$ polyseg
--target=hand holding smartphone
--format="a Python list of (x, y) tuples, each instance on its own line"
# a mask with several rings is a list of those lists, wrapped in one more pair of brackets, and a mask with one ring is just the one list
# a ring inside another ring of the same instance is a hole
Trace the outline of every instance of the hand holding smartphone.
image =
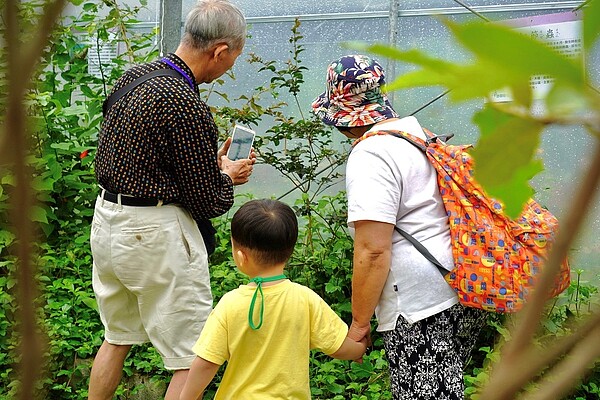
[(241, 159), (245, 159), (249, 158), (250, 154), (253, 144), (255, 136), (255, 131), (252, 130), (239, 125), (235, 125), (232, 136), (232, 140), (229, 148), (227, 154), (228, 158), (233, 161)]

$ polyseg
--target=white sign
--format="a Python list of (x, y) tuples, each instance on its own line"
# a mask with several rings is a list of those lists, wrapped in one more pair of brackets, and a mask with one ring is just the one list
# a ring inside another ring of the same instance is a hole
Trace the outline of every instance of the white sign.
[[(581, 57), (583, 43), (582, 32), (582, 16), (581, 12), (569, 12), (536, 16), (503, 21), (499, 22), (515, 28), (515, 30), (528, 34), (533, 38), (537, 39), (546, 43), (558, 52), (569, 58)], [(546, 75), (536, 75), (531, 78), (532, 96), (534, 100), (539, 100), (545, 98), (552, 86), (553, 78)], [(510, 92), (499, 90), (492, 93), (491, 98), (492, 102), (504, 102), (513, 101)]]
[(96, 42), (95, 38), (92, 38), (89, 43), (88, 56), (88, 72), (89, 74), (101, 79), (109, 74), (113, 67), (112, 60), (117, 57), (117, 35), (111, 32), (107, 41), (101, 41)]

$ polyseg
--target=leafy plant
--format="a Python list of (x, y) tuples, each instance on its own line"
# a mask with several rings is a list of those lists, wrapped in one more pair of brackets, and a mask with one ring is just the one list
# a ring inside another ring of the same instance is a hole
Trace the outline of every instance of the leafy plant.
[[(31, 121), (26, 135), (17, 128), (18, 134), (31, 139), (25, 169), (19, 172), (14, 163), (0, 166), (0, 398), (42, 398), (83, 399), (87, 397), (87, 383), (91, 359), (102, 340), (102, 330), (91, 287), (91, 260), (89, 237), (93, 203), (96, 193), (92, 162), (101, 114), (101, 104), (113, 82), (131, 62), (145, 62), (156, 56), (151, 35), (135, 35), (128, 29), (140, 7), (130, 7), (111, 1), (100, 2), (74, 0), (73, 4), (81, 6), (81, 14), (62, 21), (53, 32), (36, 71), (33, 88), (13, 105), (6, 96), (0, 97), (0, 105), (22, 106)], [(299, 106), (300, 119), (283, 116), (280, 94), (287, 91), (294, 99), (297, 107), (306, 69), (302, 64), (300, 24), (297, 20), (292, 29), (290, 59), (282, 64), (253, 55), (247, 60), (270, 78), (250, 94), (231, 100), (220, 89), (221, 79), (202, 93), (205, 99), (215, 94), (227, 102), (226, 106), (213, 109), (219, 126), (230, 126), (237, 122), (254, 125), (268, 121), (272, 129), (258, 145), (261, 162), (272, 164), (299, 194), (294, 206), (300, 221), (300, 240), (287, 268), (288, 275), (295, 281), (309, 286), (323, 297), (344, 320), (350, 321), (350, 290), (352, 242), (346, 227), (346, 206), (344, 193), (326, 197), (325, 190), (339, 177), (336, 168), (344, 162), (344, 155), (332, 150), (331, 132), (315, 120), (305, 119)], [(361, 364), (335, 360), (316, 352), (311, 359), (311, 390), (315, 399), (390, 399), (386, 362), (380, 339), (374, 332), (375, 346)], [(157, 353), (150, 345), (134, 346), (125, 364), (124, 379), (117, 391), (117, 398), (152, 397), (146, 390), (155, 386), (160, 398), (170, 378)], [(537, 346), (551, 346), (546, 340), (552, 335), (567, 335), (575, 330), (574, 321), (587, 316), (597, 298), (597, 288), (578, 281), (551, 306)], [(211, 257), (211, 281), (215, 300), (244, 281), (244, 276), (235, 270), (232, 263), (228, 224), (232, 212), (214, 220), (218, 233), (217, 249)], [(489, 364), (499, 359), (501, 352), (494, 343), (497, 337), (510, 338), (511, 332), (499, 315), (482, 336), (479, 352), (472, 356), (467, 377), (467, 394), (477, 393), (490, 376)], [(33, 305), (36, 320), (46, 342), (38, 369), (44, 371), (41, 379), (17, 373), (17, 367), (33, 359), (23, 348), (23, 307)], [(113, 40), (123, 43), (127, 51), (111, 62), (112, 69), (100, 67), (99, 77), (89, 74), (87, 54), (98, 54), (102, 45)], [(27, 303), (17, 298), (17, 286), (29, 281), (28, 275), (18, 275), (26, 261), (22, 256), (22, 248), (31, 249), (33, 263), (37, 267), (32, 275), (40, 295)], [(22, 24), (23, 40), (37, 38), (35, 27), (42, 2), (20, 2), (15, 15)], [(594, 368), (575, 390), (576, 398), (592, 398), (598, 394), (599, 368)], [(14, 229), (13, 213), (32, 219), (40, 229), (34, 246), (29, 246), (29, 237)], [(497, 134), (493, 121), (506, 122), (505, 116), (491, 106), (481, 114), (481, 126), (493, 136)], [(3, 93), (12, 93), (14, 82), (5, 80), (10, 63), (5, 48), (0, 47), (0, 87)], [(37, 202), (33, 207), (9, 201), (30, 182), (33, 187)], [(590, 20), (586, 37), (595, 39), (598, 35), (598, 18)], [(3, 124), (0, 141), (6, 144), (9, 137)], [(218, 378), (209, 386), (208, 395), (215, 393)], [(424, 56), (419, 62), (434, 67)], [(50, 8), (47, 21), (53, 20)]]

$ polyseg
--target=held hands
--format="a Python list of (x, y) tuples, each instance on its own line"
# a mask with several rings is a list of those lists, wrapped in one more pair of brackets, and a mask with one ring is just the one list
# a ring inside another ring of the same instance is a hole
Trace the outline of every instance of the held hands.
[(371, 340), (370, 333), (371, 329), (370, 322), (366, 324), (360, 324), (357, 320), (353, 319), (348, 332), (348, 337), (358, 342), (359, 342), (363, 339), (367, 339), (367, 345), (371, 347)]
[(254, 149), (252, 148), (248, 159), (242, 159), (234, 161), (230, 160), (226, 155), (231, 143), (231, 137), (229, 137), (218, 151), (217, 158), (218, 165), (222, 172), (228, 175), (232, 180), (234, 185), (240, 185), (248, 182), (249, 178), (252, 173), (254, 165), (256, 161), (256, 155)]
[[(347, 336), (351, 339), (364, 345), (366, 349), (372, 345), (370, 334), (371, 330), (370, 322), (365, 325), (360, 323), (354, 319), (353, 319), (352, 323), (349, 328)], [(362, 363), (362, 356), (361, 358), (353, 360), (358, 363)]]

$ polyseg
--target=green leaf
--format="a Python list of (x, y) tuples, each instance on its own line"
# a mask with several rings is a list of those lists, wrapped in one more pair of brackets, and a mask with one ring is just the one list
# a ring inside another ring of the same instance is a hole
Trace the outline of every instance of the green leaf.
[(500, 184), (486, 186), (487, 193), (492, 197), (502, 202), (504, 206), (504, 211), (506, 215), (513, 219), (517, 218), (522, 213), (524, 203), (533, 196), (534, 191), (528, 183), (531, 178), (544, 169), (541, 160), (536, 160), (521, 168), (517, 168), (510, 179)]
[(71, 150), (73, 146), (73, 144), (71, 143), (62, 142), (60, 143), (52, 143), (50, 146), (51, 148), (65, 150)]
[(48, 223), (46, 211), (44, 208), (37, 206), (32, 206), (29, 214), (32, 221), (37, 222)]
[(473, 122), (479, 127), (480, 131), (481, 137), (487, 136), (493, 133), (497, 126), (507, 123), (511, 118), (508, 114), (500, 112), (496, 109), (489, 106), (486, 106), (484, 109), (476, 113), (473, 117)]
[(425, 70), (418, 70), (416, 71), (412, 71), (405, 74), (401, 75), (392, 82), (384, 86), (383, 90), (388, 92), (400, 89), (424, 86), (433, 86), (446, 84), (445, 77), (433, 71)]
[(14, 240), (15, 239), (15, 235), (10, 232), (6, 230), (0, 230), (0, 248), (9, 246)]
[(506, 214), (511, 217), (519, 216), (523, 205), (533, 194), (533, 190), (529, 184), (529, 180), (544, 169), (541, 161), (533, 159), (535, 152), (539, 145), (541, 132), (545, 126), (540, 122), (506, 115), (489, 106), (474, 116), (474, 122), (480, 127), (481, 135), (478, 143), (471, 153), (474, 159), (476, 178), (490, 196), (504, 203)]
[(581, 92), (569, 86), (558, 84), (560, 83), (555, 83), (550, 91), (547, 95), (545, 100), (549, 115), (566, 115), (580, 113), (584, 112), (589, 109), (588, 99), (584, 96), (582, 96)]
[(600, 1), (595, 0), (588, 3), (584, 9), (583, 29), (584, 41), (584, 48), (587, 50), (591, 49), (600, 34)]
[[(476, 98), (487, 97), (491, 92), (510, 86), (517, 85), (511, 79), (506, 79), (506, 75), (502, 67), (485, 61), (481, 61), (476, 64), (462, 67), (457, 73), (456, 83), (448, 87), (451, 89), (450, 98), (455, 101), (462, 101)], [(521, 86), (529, 87), (529, 82), (522, 79)]]
[(4, 184), (12, 186), (15, 186), (15, 179), (14, 175), (10, 174), (7, 174), (0, 179), (0, 184)]
[(545, 44), (522, 33), (501, 25), (476, 21), (474, 22), (460, 25), (452, 22), (446, 22), (460, 43), (475, 54), (479, 60), (484, 60), (490, 64), (494, 64), (503, 69), (507, 84), (522, 80), (529, 81), (530, 77), (537, 74), (547, 74), (558, 80), (564, 81), (576, 86), (583, 87), (585, 80), (581, 61), (568, 59)]
[(34, 176), (32, 183), (32, 187), (37, 191), (52, 191), (54, 187), (55, 180), (54, 179), (44, 178), (40, 176), (36, 176), (35, 178)]
[(82, 302), (87, 306), (92, 309), (97, 311), (98, 309), (96, 300), (93, 298), (88, 297), (84, 297), (83, 299), (82, 297)]
[(455, 74), (460, 67), (460, 66), (441, 59), (431, 57), (419, 50), (412, 50), (404, 51), (389, 45), (381, 44), (374, 44), (370, 45), (364, 42), (348, 42), (343, 45), (356, 50), (368, 52), (396, 60), (418, 65), (425, 67), (442, 75), (446, 75), (450, 76)]

